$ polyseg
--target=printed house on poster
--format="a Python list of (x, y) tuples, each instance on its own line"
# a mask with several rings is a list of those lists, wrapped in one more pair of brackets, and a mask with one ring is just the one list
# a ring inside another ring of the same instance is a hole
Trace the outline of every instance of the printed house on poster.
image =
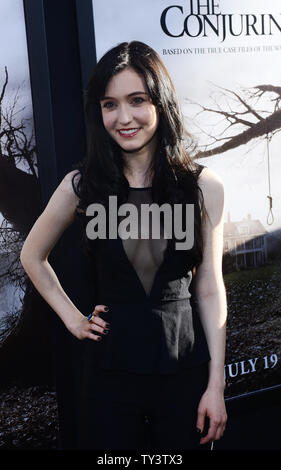
[[(228, 211), (228, 217), (227, 221), (224, 225), (224, 258), (228, 257), (227, 271), (234, 270), (239, 270), (244, 268), (255, 267), (265, 264), (267, 260), (267, 242), (266, 238), (267, 232), (260, 220), (253, 220), (250, 213), (247, 218), (240, 221), (230, 221), (230, 214)], [(231, 265), (233, 269), (229, 269)]]

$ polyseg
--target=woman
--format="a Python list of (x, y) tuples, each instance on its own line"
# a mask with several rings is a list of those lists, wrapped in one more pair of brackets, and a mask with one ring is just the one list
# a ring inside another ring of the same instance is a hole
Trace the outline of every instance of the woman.
[[(33, 227), (22, 249), (21, 262), (38, 291), (59, 316), (69, 331), (77, 338), (83, 340), (86, 347), (84, 381), (82, 387), (79, 433), (79, 447), (94, 449), (144, 449), (159, 450), (209, 448), (212, 442), (222, 437), (226, 422), (224, 395), (224, 373), (226, 298), (222, 274), (223, 215), (224, 198), (223, 183), (213, 171), (193, 162), (183, 142), (189, 137), (184, 129), (175, 91), (168, 73), (156, 52), (145, 44), (135, 41), (121, 44), (107, 52), (96, 66), (87, 86), (85, 109), (88, 139), (87, 155), (74, 170), (66, 175), (52, 196), (46, 208)], [(81, 219), (84, 227), (83, 247), (92, 260), (96, 283), (96, 303), (91, 316), (79, 311), (63, 290), (48, 261), (48, 255), (62, 233), (77, 218)], [(141, 218), (143, 206), (153, 203), (156, 217), (152, 223)], [(172, 232), (159, 207), (173, 215), (174, 227), (181, 220), (181, 231)], [(158, 229), (158, 236), (152, 236), (152, 229)], [(126, 216), (134, 206), (137, 210)], [(192, 243), (187, 243), (188, 233)]]

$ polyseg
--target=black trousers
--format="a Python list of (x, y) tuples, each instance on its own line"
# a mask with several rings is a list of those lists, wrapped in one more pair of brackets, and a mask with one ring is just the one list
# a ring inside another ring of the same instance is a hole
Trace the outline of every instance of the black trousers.
[(86, 391), (84, 385), (79, 416), (78, 437), (78, 449), (107, 450), (144, 450), (153, 451), (209, 449), (210, 445), (200, 446), (199, 442), (201, 435), (196, 431), (197, 410), (200, 399), (207, 386), (208, 374), (208, 367), (207, 363), (176, 374), (162, 375), (139, 374), (121, 371), (97, 371), (88, 377)]

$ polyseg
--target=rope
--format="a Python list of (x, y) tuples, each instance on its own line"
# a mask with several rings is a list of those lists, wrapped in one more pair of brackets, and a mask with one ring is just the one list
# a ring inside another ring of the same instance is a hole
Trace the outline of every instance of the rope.
[(272, 203), (273, 199), (271, 195), (271, 190), (270, 171), (270, 160), (269, 141), (270, 139), (268, 134), (268, 132), (266, 136), (267, 142), (267, 161), (268, 181), (268, 190), (269, 194), (267, 197), (269, 200), (269, 210), (267, 218), (267, 223), (268, 225), (272, 225), (274, 221), (274, 218), (272, 208)]

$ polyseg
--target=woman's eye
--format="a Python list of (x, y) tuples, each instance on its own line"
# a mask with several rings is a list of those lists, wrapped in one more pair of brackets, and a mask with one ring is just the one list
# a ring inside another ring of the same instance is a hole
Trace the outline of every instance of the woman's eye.
[(114, 105), (114, 103), (112, 102), (105, 102), (103, 105), (103, 107), (107, 109), (111, 109)]
[(136, 104), (140, 104), (144, 102), (145, 100), (141, 97), (136, 97), (133, 99), (133, 103)]

